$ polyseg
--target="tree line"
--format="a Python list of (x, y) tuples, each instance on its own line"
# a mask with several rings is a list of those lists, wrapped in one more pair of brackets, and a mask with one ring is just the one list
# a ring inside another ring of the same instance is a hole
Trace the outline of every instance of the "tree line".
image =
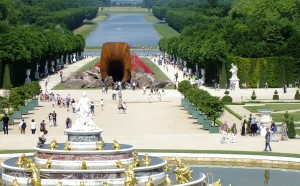
[[(85, 46), (85, 41), (83, 37), (79, 35), (74, 35), (71, 30), (81, 25), (85, 19), (90, 19), (96, 16), (98, 12), (99, 2), (98, 0), (14, 0), (2, 0), (0, 3), (0, 77), (0, 87), (7, 88), (23, 85), (26, 75), (24, 69), (35, 69), (37, 63), (41, 66), (40, 73), (42, 73), (47, 60), (50, 70), (50, 62), (54, 60), (56, 64), (58, 59), (65, 59), (75, 53), (79, 53), (83, 51)], [(34, 80), (34, 71), (32, 71), (31, 76)], [(61, 65), (65, 62), (60, 61)]]
[[(176, 59), (181, 59), (188, 62), (188, 66), (194, 68), (196, 64), (210, 71), (206, 80), (218, 79), (222, 63), (228, 63), (230, 57), (230, 62), (239, 64), (239, 61), (233, 61), (234, 57), (249, 58), (264, 58), (265, 60), (277, 58), (287, 57), (293, 61), (293, 68), (299, 70), (300, 64), (299, 41), (300, 43), (300, 0), (279, 0), (275, 1), (261, 0), (237, 0), (233, 1), (217, 0), (188, 0), (184, 1), (176, 0), (153, 0), (153, 13), (158, 19), (163, 19), (172, 27), (181, 33), (180, 37), (164, 38), (159, 41), (159, 46), (161, 50), (166, 52)], [(297, 72), (291, 82), (299, 78), (299, 74)], [(248, 74), (250, 74), (253, 69), (249, 69)], [(252, 84), (258, 83), (256, 82), (249, 82)]]

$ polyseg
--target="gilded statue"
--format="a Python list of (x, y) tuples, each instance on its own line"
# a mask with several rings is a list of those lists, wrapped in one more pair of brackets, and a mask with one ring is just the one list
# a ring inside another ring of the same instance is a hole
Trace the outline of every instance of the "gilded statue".
[(103, 186), (109, 186), (107, 182), (105, 182), (107, 181), (103, 182)]
[(221, 186), (221, 180), (219, 179), (218, 181), (211, 183), (211, 186)]
[(18, 182), (16, 178), (15, 177), (11, 185), (12, 186), (20, 186), (20, 184)]
[(118, 140), (113, 140), (113, 144), (112, 148), (115, 150), (117, 150), (121, 148), (121, 145), (116, 141)]
[(82, 161), (82, 165), (80, 167), (81, 170), (87, 170), (88, 168), (87, 164), (86, 166), (86, 161)]
[(146, 186), (154, 186), (154, 183), (152, 177), (151, 178), (149, 175), (148, 180), (145, 185)]
[(19, 166), (17, 167), (24, 167), (26, 165), (27, 161), (27, 159), (25, 153), (22, 153), (22, 155), (18, 157), (18, 159), (15, 164)]
[(169, 174), (166, 174), (166, 177), (164, 181), (164, 185), (172, 185), (172, 182), (169, 176)]
[(134, 185), (138, 184), (138, 180), (136, 179), (134, 175), (134, 171), (131, 169), (134, 167), (130, 166), (125, 170), (125, 177), (126, 175), (124, 183), (125, 186), (136, 186)]
[(62, 180), (61, 182), (60, 180), (56, 186), (64, 186), (62, 184)]
[(52, 163), (50, 159), (48, 159), (46, 163), (47, 164), (41, 165), (41, 168), (46, 169), (51, 169), (51, 165)]
[(80, 186), (85, 186), (85, 185), (83, 180), (80, 181)]
[(117, 160), (116, 163), (117, 168), (125, 168), (127, 167), (123, 164), (122, 164), (120, 160)]
[(173, 169), (171, 168), (167, 165), (165, 165), (164, 168), (166, 175), (170, 169), (171, 170)]
[(69, 141), (66, 141), (64, 144), (64, 150), (72, 150), (71, 146)]
[(140, 166), (140, 162), (139, 158), (138, 153), (137, 151), (134, 151), (133, 155), (134, 153), (134, 162), (136, 167)]
[(143, 156), (143, 160), (142, 160), (144, 165), (147, 166), (151, 164), (151, 159), (149, 157), (148, 153), (145, 153), (144, 158)]
[(51, 150), (55, 150), (57, 147), (57, 143), (55, 139), (53, 139), (50, 144), (49, 147)]
[(176, 160), (175, 158), (177, 165), (176, 163), (176, 167), (174, 171), (173, 172), (176, 176), (176, 181), (179, 185), (180, 184), (188, 182), (188, 180), (192, 178), (193, 171), (189, 169), (191, 168), (190, 167), (186, 165), (181, 161), (183, 160), (177, 157)]
[(95, 150), (103, 150), (104, 145), (103, 142), (104, 141), (97, 141), (96, 144)]
[(31, 163), (30, 166), (30, 168), (25, 168), (25, 171), (30, 171), (32, 174), (31, 179), (30, 177), (31, 185), (34, 186), (41, 186), (40, 171), (35, 163)]

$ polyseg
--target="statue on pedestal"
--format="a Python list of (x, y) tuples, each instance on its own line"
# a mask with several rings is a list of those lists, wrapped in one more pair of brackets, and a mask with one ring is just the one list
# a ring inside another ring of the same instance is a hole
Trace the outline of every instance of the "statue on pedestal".
[(32, 69), (26, 69), (26, 74), (27, 76), (25, 80), (25, 83), (30, 83), (31, 81), (30, 76), (29, 78), (30, 74), (30, 70)]
[(40, 79), (39, 70), (39, 66), (40, 66), (37, 62), (36, 66), (35, 79), (38, 80)]
[(232, 68), (230, 70), (231, 74), (232, 72), (232, 77), (230, 79), (230, 89), (233, 90), (239, 89), (239, 79), (237, 75), (238, 67), (233, 64), (231, 64)]
[(237, 74), (237, 70), (238, 70), (237, 66), (236, 66), (233, 64), (231, 64), (232, 68), (231, 67), (230, 71), (232, 74), (231, 80), (232, 79), (238, 79)]

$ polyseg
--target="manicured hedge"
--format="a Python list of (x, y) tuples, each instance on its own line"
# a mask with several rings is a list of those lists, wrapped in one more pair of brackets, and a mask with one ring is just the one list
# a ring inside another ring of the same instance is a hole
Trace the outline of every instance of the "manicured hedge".
[(267, 81), (269, 87), (282, 87), (283, 84), (288, 84), (296, 82), (298, 78), (298, 74), (299, 66), (295, 63), (295, 59), (291, 57), (280, 57), (258, 58), (245, 58), (233, 56), (230, 56), (226, 65), (226, 68), (228, 75), (227, 77), (231, 78), (231, 73), (228, 71), (231, 67), (231, 63), (237, 65), (238, 69), (238, 76), (240, 80), (240, 85), (246, 81), (248, 87), (256, 87), (258, 83), (261, 88), (263, 87)]

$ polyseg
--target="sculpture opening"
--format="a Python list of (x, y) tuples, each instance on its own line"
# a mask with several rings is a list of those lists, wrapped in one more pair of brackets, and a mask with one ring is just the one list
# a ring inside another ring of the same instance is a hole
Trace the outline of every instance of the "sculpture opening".
[(131, 76), (131, 64), (130, 53), (130, 49), (128, 44), (124, 42), (109, 42), (103, 44), (102, 48), (100, 64), (100, 71), (102, 79), (106, 79), (108, 76), (112, 76), (114, 82), (115, 81), (122, 81), (122, 83), (126, 83), (125, 82), (130, 80)]

